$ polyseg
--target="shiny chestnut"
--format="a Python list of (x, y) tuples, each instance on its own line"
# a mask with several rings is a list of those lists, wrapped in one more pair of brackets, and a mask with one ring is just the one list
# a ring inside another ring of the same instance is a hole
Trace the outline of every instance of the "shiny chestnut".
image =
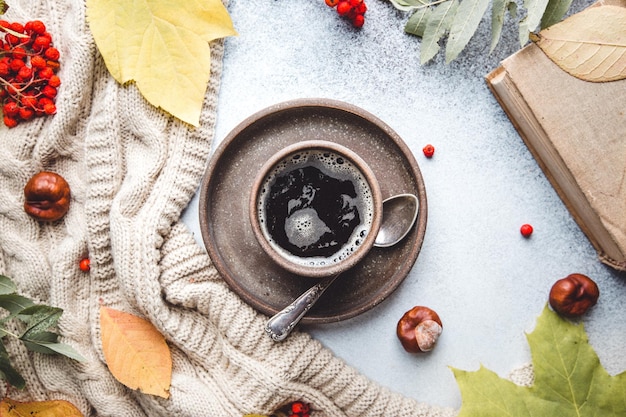
[(585, 275), (577, 273), (573, 273), (555, 282), (550, 291), (549, 298), (549, 303), (553, 310), (564, 316), (571, 317), (577, 317), (582, 315), (590, 308), (596, 304), (599, 297), (599, 289), (596, 283), (592, 279)]
[(404, 349), (408, 352), (414, 353), (421, 352), (427, 352), (433, 349), (443, 329), (441, 320), (437, 313), (428, 307), (420, 306), (415, 306), (404, 314), (397, 324), (396, 333)]
[(69, 209), (71, 196), (69, 184), (63, 177), (53, 172), (42, 171), (36, 174), (29, 180), (24, 188), (24, 197), (25, 195), (24, 209), (30, 216), (40, 221), (56, 221), (63, 217)]

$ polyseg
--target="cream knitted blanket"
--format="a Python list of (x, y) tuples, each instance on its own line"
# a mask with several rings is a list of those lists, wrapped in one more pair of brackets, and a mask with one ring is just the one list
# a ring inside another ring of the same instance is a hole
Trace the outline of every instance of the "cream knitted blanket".
[[(12, 361), (26, 380), (26, 390), (0, 388), (0, 394), (19, 400), (67, 399), (88, 416), (241, 416), (247, 413), (267, 414), (288, 401), (299, 399), (312, 403), (315, 416), (337, 417), (396, 416), (453, 416), (455, 411), (421, 404), (391, 392), (362, 376), (306, 334), (296, 332), (284, 343), (274, 343), (262, 331), (266, 319), (244, 303), (224, 284), (203, 248), (199, 247), (179, 217), (195, 192), (207, 162), (213, 137), (223, 48), (222, 41), (212, 44), (213, 70), (204, 105), (200, 127), (193, 129), (147, 104), (133, 84), (121, 86), (112, 79), (98, 53), (86, 23), (84, 0), (12, 0), (6, 18), (11, 21), (44, 20), (61, 54), (61, 86), (57, 100), (57, 115), (23, 123), (14, 129), (0, 128), (0, 272), (16, 280), (21, 294), (64, 310), (58, 329), (63, 342), (71, 345), (90, 361), (82, 363), (58, 356), (28, 353), (20, 343), (7, 343)], [(174, 367), (169, 400), (162, 399), (125, 388), (111, 376), (105, 363), (100, 342), (99, 305), (106, 305), (147, 318), (164, 334), (173, 352)], [(27, 180), (40, 170), (56, 171), (66, 178), (72, 189), (71, 211), (61, 220), (50, 224), (36, 222), (23, 212), (23, 187)], [(88, 256), (92, 260), (90, 273), (79, 271), (79, 259)]]

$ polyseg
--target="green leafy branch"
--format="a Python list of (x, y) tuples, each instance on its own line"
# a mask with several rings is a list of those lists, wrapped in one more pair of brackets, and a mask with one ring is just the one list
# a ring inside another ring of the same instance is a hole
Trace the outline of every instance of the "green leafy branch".
[[(4, 337), (13, 337), (19, 339), (28, 350), (45, 354), (60, 354), (79, 361), (85, 361), (85, 359), (69, 345), (58, 342), (58, 334), (48, 330), (56, 325), (62, 314), (62, 309), (34, 303), (31, 299), (17, 294), (17, 288), (14, 282), (4, 275), (0, 275), (0, 307), (9, 313), (0, 320), (0, 378), (20, 389), (24, 388), (26, 382), (10, 362), (9, 355), (3, 343)], [(12, 320), (16, 320), (21, 323), (19, 335), (7, 329), (7, 324)]]
[[(410, 12), (410, 17), (404, 28), (405, 32), (415, 35), (422, 38), (420, 57), (421, 64), (425, 64), (434, 58), (440, 50), (440, 41), (446, 36), (445, 57), (447, 63), (457, 58), (466, 46), (476, 31), (491, 2), (491, 27), (492, 35), (490, 52), (495, 49), (500, 39), (507, 13), (514, 19), (518, 19), (518, 4), (512, 0), (389, 0), (397, 9)], [(570, 7), (572, 0), (523, 0), (524, 9), (518, 21), (520, 46), (524, 46), (528, 42), (530, 33), (539, 27), (543, 29), (561, 20)]]

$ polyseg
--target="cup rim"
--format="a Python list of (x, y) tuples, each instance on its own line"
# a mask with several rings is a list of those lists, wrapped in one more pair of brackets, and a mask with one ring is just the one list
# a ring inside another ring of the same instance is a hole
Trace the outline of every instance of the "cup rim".
[[(382, 222), (382, 191), (373, 171), (369, 166), (357, 153), (346, 147), (331, 141), (314, 139), (316, 140), (306, 140), (292, 144), (283, 148), (271, 156), (263, 165), (257, 173), (252, 186), (249, 202), (249, 218), (255, 238), (267, 255), (280, 267), (290, 272), (300, 276), (315, 278), (320, 278), (338, 274), (351, 268), (364, 258), (373, 246)], [(267, 240), (264, 234), (257, 216), (257, 203), (262, 185), (266, 177), (275, 165), (287, 157), (305, 149), (325, 149), (341, 155), (347, 159), (360, 170), (370, 188), (372, 194), (373, 208), (372, 222), (369, 232), (357, 249), (348, 257), (342, 261), (323, 266), (308, 266), (293, 262), (285, 258), (273, 248)]]

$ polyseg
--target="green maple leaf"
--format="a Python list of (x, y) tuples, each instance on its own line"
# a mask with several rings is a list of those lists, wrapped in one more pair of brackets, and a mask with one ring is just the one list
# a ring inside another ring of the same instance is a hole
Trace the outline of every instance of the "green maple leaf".
[(159, 107), (185, 122), (197, 126), (211, 70), (210, 48), (209, 41), (236, 34), (229, 15), (221, 0), (147, 0), (139, 1), (117, 0), (87, 0), (87, 13), (89, 25), (97, 46), (111, 75), (122, 84), (134, 80), (140, 92), (153, 105)]
[(614, 376), (609, 375), (600, 363), (598, 356), (589, 344), (582, 324), (576, 325), (560, 317), (546, 306), (542, 314), (538, 319), (535, 330), (527, 336), (531, 352), (535, 378), (534, 384), (530, 387), (519, 386), (483, 367), (474, 372), (452, 369), (461, 391), (463, 402), (458, 417), (501, 417), (505, 416), (516, 417), (621, 417), (626, 416), (626, 371)]

